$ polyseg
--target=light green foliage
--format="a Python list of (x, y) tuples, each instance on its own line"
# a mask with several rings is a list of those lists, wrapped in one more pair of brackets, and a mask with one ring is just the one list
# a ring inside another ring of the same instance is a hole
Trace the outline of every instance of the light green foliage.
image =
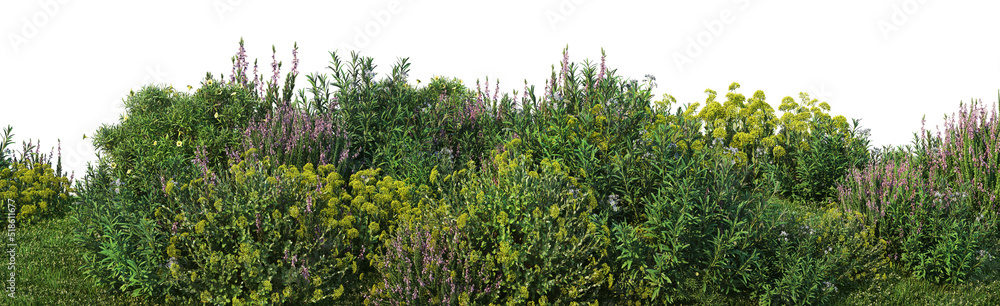
[[(716, 101), (717, 93), (710, 89), (706, 89), (707, 96), (704, 108), (698, 113), (698, 117), (705, 122), (705, 131), (707, 139), (720, 139), (723, 145), (733, 147), (739, 150), (735, 153), (737, 165), (749, 165), (756, 156), (767, 154), (776, 144), (777, 138), (774, 134), (777, 124), (777, 119), (771, 106), (766, 102), (764, 93), (758, 89), (749, 100), (743, 95), (735, 91), (741, 86), (737, 83), (732, 83), (726, 96), (726, 100), (722, 103)], [(764, 149), (763, 153), (757, 153), (758, 148)], [(697, 105), (691, 107), (696, 110)]]
[(607, 264), (608, 229), (604, 226), (604, 216), (592, 214), (597, 204), (590, 189), (568, 173), (568, 168), (558, 161), (545, 159), (535, 169), (531, 156), (523, 154), (520, 140), (516, 139), (505, 145), (505, 151), (494, 154), (492, 167), (479, 171), (472, 167), (455, 172), (440, 181), (441, 204), (451, 206), (460, 221), (457, 226), (465, 232), (476, 258), (488, 267), (489, 274), (484, 276), (486, 282), (499, 280), (499, 296), (507, 296), (505, 303), (523, 304), (532, 301), (546, 300), (558, 304), (595, 301), (602, 289), (611, 285), (610, 268)]
[(225, 165), (225, 149), (238, 143), (243, 129), (253, 117), (259, 115), (260, 102), (251, 90), (242, 85), (222, 83), (208, 75), (203, 82), (203, 86), (192, 93), (178, 91), (171, 86), (162, 87), (148, 86), (138, 92), (130, 93), (125, 102), (125, 113), (117, 124), (103, 125), (94, 133), (93, 144), (101, 153), (101, 161), (111, 166), (109, 170), (126, 186), (137, 189), (141, 196), (161, 187), (163, 177), (185, 169), (196, 148), (205, 147), (209, 164), (212, 168)]
[(64, 173), (57, 173), (49, 162), (43, 163), (35, 162), (30, 158), (23, 158), (19, 160), (15, 160), (11, 166), (0, 168), (0, 199), (4, 212), (8, 212), (10, 203), (14, 206), (12, 211), (16, 214), (17, 226), (24, 226), (29, 225), (43, 218), (47, 218), (64, 212), (72, 200), (70, 193), (74, 191), (70, 186), (69, 180)]
[(358, 265), (365, 265), (357, 233), (367, 227), (349, 221), (364, 213), (351, 205), (344, 181), (330, 164), (315, 168), (309, 163), (300, 169), (294, 166), (273, 167), (267, 158), (260, 160), (254, 157), (255, 151), (244, 153), (245, 159), (220, 176), (220, 183), (213, 185), (201, 177), (163, 195), (166, 203), (156, 208), (153, 218), (167, 230), (168, 244), (162, 251), (168, 267), (164, 269), (162, 276), (170, 290), (166, 299), (186, 303), (224, 303), (235, 299), (254, 304), (269, 304), (298, 303), (335, 300), (341, 296), (335, 292), (344, 285), (357, 290)]

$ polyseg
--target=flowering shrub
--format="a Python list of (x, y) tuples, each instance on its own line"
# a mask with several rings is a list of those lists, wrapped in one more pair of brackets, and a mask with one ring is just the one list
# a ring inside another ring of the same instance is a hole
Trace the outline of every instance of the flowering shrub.
[(126, 112), (117, 124), (104, 125), (94, 133), (93, 141), (100, 154), (98, 164), (88, 166), (88, 174), (80, 189), (81, 205), (74, 206), (74, 217), (80, 222), (75, 238), (84, 248), (84, 272), (101, 285), (137, 295), (164, 297), (170, 288), (162, 283), (165, 278), (165, 250), (169, 235), (163, 224), (156, 224), (152, 212), (164, 201), (160, 198), (166, 186), (202, 178), (206, 184), (215, 185), (220, 183), (217, 174), (228, 163), (225, 151), (240, 143), (241, 132), (252, 119), (260, 117), (268, 109), (261, 106), (262, 101), (255, 84), (249, 85), (245, 81), (235, 82), (237, 78), (225, 83), (208, 75), (200, 87), (192, 93), (179, 91), (171, 86), (147, 86), (137, 92), (130, 92), (125, 102)]
[[(774, 134), (776, 127), (777, 119), (771, 106), (765, 102), (765, 94), (758, 89), (749, 100), (743, 95), (735, 91), (741, 86), (737, 83), (732, 83), (726, 96), (727, 100), (722, 103), (715, 101), (718, 93), (710, 89), (706, 89), (707, 97), (705, 107), (698, 113), (698, 117), (704, 121), (705, 139), (720, 139), (723, 145), (735, 148), (738, 150), (735, 154), (737, 165), (751, 165), (754, 158), (769, 156), (778, 139)], [(697, 109), (698, 105), (694, 104), (690, 108)]]
[(488, 167), (480, 171), (472, 166), (441, 177), (434, 171), (430, 180), (437, 184), (441, 197), (440, 204), (451, 208), (456, 217), (456, 227), (465, 234), (472, 251), (463, 255), (471, 266), (485, 265), (486, 269), (474, 286), (491, 295), (496, 301), (515, 304), (589, 302), (597, 301), (602, 289), (611, 285), (611, 281), (606, 250), (609, 244), (603, 214), (594, 214), (597, 203), (589, 188), (570, 175), (567, 168), (557, 161), (544, 159), (536, 170), (532, 169), (532, 156), (523, 154), (520, 139), (514, 139), (504, 146), (505, 151), (494, 154), (493, 163), (497, 170)]
[(468, 238), (458, 227), (458, 221), (451, 219), (440, 213), (448, 211), (447, 207), (438, 207), (444, 209), (427, 209), (424, 217), (408, 224), (401, 224), (396, 231), (385, 243), (385, 253), (376, 265), (382, 278), (381, 282), (376, 282), (366, 296), (365, 303), (378, 305), (398, 303), (409, 304), (434, 304), (457, 305), (481, 304), (495, 300), (499, 286), (499, 280), (482, 279), (484, 275), (489, 275), (488, 266), (477, 258), (469, 258), (469, 254), (475, 252), (469, 243)]
[(807, 94), (800, 93), (800, 102), (796, 102), (790, 97), (785, 97), (779, 107), (784, 113), (779, 120), (780, 132), (776, 135), (777, 143), (774, 149), (774, 162), (771, 170), (777, 182), (779, 193), (784, 196), (799, 201), (822, 201), (834, 195), (835, 185), (849, 170), (862, 168), (868, 160), (868, 132), (860, 129), (856, 120), (851, 124), (842, 116), (831, 117), (828, 113), (831, 107), (825, 102), (819, 102), (815, 99), (810, 100)]
[(171, 288), (166, 299), (185, 302), (270, 304), (313, 302), (340, 298), (346, 288), (357, 290), (356, 280), (364, 253), (357, 240), (360, 227), (351, 221), (362, 212), (347, 205), (349, 197), (344, 181), (330, 164), (316, 168), (308, 163), (300, 169), (294, 166), (272, 167), (269, 158), (257, 159), (255, 149), (242, 154), (245, 160), (231, 166), (227, 173), (218, 175), (219, 181), (214, 183), (204, 176), (179, 185), (169, 181), (159, 195), (165, 204), (155, 208), (154, 219), (170, 238), (165, 250), (165, 285)]
[(183, 171), (200, 172), (190, 162), (196, 148), (203, 147), (207, 154), (208, 166), (213, 169), (226, 164), (225, 150), (236, 145), (240, 139), (240, 131), (247, 125), (251, 117), (256, 98), (247, 88), (229, 84), (222, 84), (217, 80), (206, 78), (202, 87), (192, 94), (177, 91), (172, 87), (145, 87), (137, 93), (131, 93), (125, 103), (126, 113), (117, 125), (104, 125), (94, 133), (93, 143), (101, 154), (101, 162), (107, 164), (115, 177), (124, 185), (136, 189), (140, 197), (153, 191), (163, 184), (163, 178)]
[[(38, 152), (39, 145), (29, 142), (24, 144), (20, 158), (12, 157), (7, 161), (6, 153), (2, 153), (4, 161), (10, 163), (0, 168), (0, 201), (6, 211), (8, 202), (14, 204), (18, 226), (31, 224), (42, 218), (46, 218), (63, 213), (72, 199), (70, 194), (74, 191), (71, 187), (71, 182), (61, 170), (61, 155), (56, 162), (54, 170), (51, 153), (47, 156)], [(0, 141), (0, 152), (5, 152), (7, 145), (12, 144), (9, 126), (5, 131), (5, 135)]]
[(838, 189), (838, 197), (848, 209), (860, 211), (869, 218), (865, 224), (874, 229), (879, 238), (888, 241), (888, 251), (893, 261), (918, 278), (924, 278), (937, 282), (958, 283), (975, 276), (983, 263), (983, 256), (978, 255), (996, 239), (995, 224), (997, 213), (990, 205), (995, 167), (991, 167), (996, 145), (984, 140), (994, 137), (998, 128), (995, 115), (989, 119), (985, 118), (986, 110), (974, 104), (971, 109), (962, 108), (959, 118), (952, 117), (946, 124), (944, 138), (922, 131), (914, 142), (915, 153), (893, 154), (888, 158), (879, 156), (864, 169), (852, 171), (845, 182)]

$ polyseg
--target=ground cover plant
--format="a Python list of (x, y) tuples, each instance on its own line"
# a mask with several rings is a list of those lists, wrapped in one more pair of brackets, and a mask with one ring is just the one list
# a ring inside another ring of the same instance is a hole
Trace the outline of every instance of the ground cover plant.
[[(68, 276), (88, 285), (69, 289), (83, 296), (75, 301), (118, 301), (123, 303), (260, 305), (341, 304), (555, 305), (606, 304), (864, 304), (899, 300), (898, 292), (920, 293), (912, 301), (996, 302), (997, 261), (998, 127), (996, 113), (978, 102), (961, 108), (937, 134), (922, 129), (908, 146), (872, 149), (859, 120), (834, 115), (829, 104), (803, 95), (785, 98), (774, 108), (761, 90), (745, 97), (738, 82), (729, 85), (723, 97), (709, 88), (704, 103), (681, 104), (669, 95), (653, 102), (654, 76), (638, 80), (617, 74), (603, 54), (599, 62), (571, 63), (568, 47), (541, 90), (526, 84), (522, 90), (501, 94), (496, 80), (471, 83), (442, 76), (412, 81), (407, 58), (398, 60), (385, 76), (376, 75), (374, 58), (331, 52), (328, 71), (308, 74), (306, 88), (295, 88), (298, 71), (297, 45), (292, 50), (292, 68), (284, 74), (274, 54), (266, 76), (254, 60), (252, 69), (241, 41), (229, 76), (207, 74), (197, 89), (154, 84), (129, 93), (121, 119), (92, 133), (98, 159), (77, 182), (62, 172), (58, 156), (42, 154), (36, 141), (15, 152), (8, 127), (0, 144), (0, 200), (17, 202), (17, 220), (44, 243), (79, 254), (70, 265), (29, 281), (29, 293), (51, 292)], [(65, 252), (42, 252), (34, 245), (29, 254), (53, 260)], [(49, 301), (40, 298), (17, 300), (22, 303)], [(52, 226), (51, 233), (31, 227)]]

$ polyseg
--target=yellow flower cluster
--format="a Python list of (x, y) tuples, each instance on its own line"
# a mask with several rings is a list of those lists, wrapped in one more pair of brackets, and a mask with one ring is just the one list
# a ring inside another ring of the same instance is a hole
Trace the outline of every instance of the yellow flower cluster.
[(42, 217), (50, 215), (54, 211), (61, 209), (69, 203), (69, 193), (73, 191), (67, 178), (56, 174), (49, 164), (30, 163), (16, 163), (12, 169), (8, 168), (0, 169), (0, 198), (5, 204), (7, 199), (12, 200), (17, 208), (18, 213), (16, 218), (21, 222), (29, 224)]

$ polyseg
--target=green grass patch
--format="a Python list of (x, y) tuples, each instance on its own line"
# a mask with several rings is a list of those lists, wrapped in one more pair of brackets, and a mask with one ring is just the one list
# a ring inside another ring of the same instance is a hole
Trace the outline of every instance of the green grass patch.
[[(81, 255), (84, 251), (71, 240), (74, 221), (69, 215), (50, 219), (46, 219), (25, 228), (16, 228), (16, 287), (15, 296), (12, 300), (5, 291), (0, 304), (11, 305), (155, 305), (145, 299), (114, 293), (107, 289), (98, 288), (92, 280), (86, 279), (78, 269), (83, 263)], [(4, 288), (8, 285), (6, 281), (9, 272), (5, 267)]]

